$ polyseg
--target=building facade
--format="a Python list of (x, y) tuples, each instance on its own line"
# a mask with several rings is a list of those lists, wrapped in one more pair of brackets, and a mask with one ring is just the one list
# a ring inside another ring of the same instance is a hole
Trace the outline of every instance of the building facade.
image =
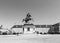
[(21, 32), (25, 34), (26, 33), (35, 33), (37, 30), (40, 34), (41, 32), (44, 33), (48, 33), (49, 28), (50, 30), (50, 25), (39, 25), (29, 24), (26, 24), (22, 25), (15, 25), (11, 28), (12, 30), (12, 32), (20, 33)]

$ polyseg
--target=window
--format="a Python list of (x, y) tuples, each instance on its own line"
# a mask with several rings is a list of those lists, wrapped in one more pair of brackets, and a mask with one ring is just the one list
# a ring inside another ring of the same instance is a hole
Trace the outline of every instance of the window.
[(28, 27), (27, 31), (30, 31), (30, 28)]

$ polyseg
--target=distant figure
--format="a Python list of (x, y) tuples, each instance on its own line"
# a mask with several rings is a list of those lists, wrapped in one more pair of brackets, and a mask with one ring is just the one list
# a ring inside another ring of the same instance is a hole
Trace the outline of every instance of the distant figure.
[(29, 12), (24, 20), (23, 18), (23, 23), (25, 20), (25, 23), (27, 23), (31, 20), (32, 20), (30, 13)]

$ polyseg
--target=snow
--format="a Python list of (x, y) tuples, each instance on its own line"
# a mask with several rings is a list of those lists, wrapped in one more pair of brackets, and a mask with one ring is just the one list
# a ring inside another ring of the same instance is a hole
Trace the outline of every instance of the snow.
[(60, 43), (60, 35), (54, 34), (56, 35), (48, 35), (50, 34), (45, 35), (37, 34), (39, 35), (35, 34), (19, 34), (21, 35), (16, 36), (18, 35), (0, 35), (0, 43)]

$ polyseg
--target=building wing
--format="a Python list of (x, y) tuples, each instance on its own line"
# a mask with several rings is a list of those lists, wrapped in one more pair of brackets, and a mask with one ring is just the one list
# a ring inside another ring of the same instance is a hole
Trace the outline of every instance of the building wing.
[(22, 28), (22, 25), (15, 25), (11, 28)]

